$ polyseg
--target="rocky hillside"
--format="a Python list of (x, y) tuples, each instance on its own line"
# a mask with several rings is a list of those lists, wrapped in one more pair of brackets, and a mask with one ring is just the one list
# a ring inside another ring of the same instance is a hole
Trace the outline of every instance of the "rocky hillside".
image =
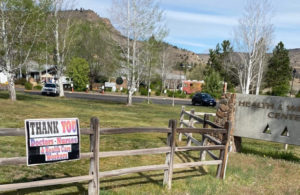
[[(86, 20), (90, 22), (96, 22), (94, 23), (100, 22), (104, 24), (111, 33), (112, 38), (120, 43), (126, 43), (128, 39), (124, 36), (117, 30), (114, 27), (111, 23), (109, 19), (100, 17), (98, 14), (91, 10), (74, 10), (72, 11), (68, 11), (72, 18), (76, 20)], [(167, 56), (172, 59), (172, 63), (176, 64), (185, 63), (190, 64), (194, 64), (205, 63), (206, 59), (202, 59), (200, 56), (193, 52), (185, 50), (178, 48), (177, 47), (166, 43), (167, 47)], [(142, 45), (142, 42), (138, 43)]]
[[(193, 52), (178, 48), (175, 46), (169, 44), (165, 44), (167, 45), (167, 56), (172, 59), (172, 63), (177, 64), (183, 63), (192, 64), (206, 64), (209, 58), (209, 54), (197, 54)], [(67, 11), (71, 13), (71, 18), (81, 20), (86, 20), (90, 22), (96, 22), (94, 23), (100, 22), (106, 25), (106, 26), (109, 30), (113, 39), (119, 42), (124, 42), (125, 44), (127, 40), (125, 36), (121, 35), (121, 33), (117, 30), (114, 27), (111, 23), (109, 19), (100, 17), (98, 14), (91, 10), (76, 10), (72, 11)], [(300, 49), (291, 49), (289, 50), (291, 65), (295, 68), (296, 68), (298, 73), (300, 73)]]

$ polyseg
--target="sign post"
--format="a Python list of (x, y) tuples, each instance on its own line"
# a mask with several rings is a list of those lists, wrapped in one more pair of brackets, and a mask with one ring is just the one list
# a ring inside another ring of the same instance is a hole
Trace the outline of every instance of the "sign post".
[(28, 166), (49, 163), (71, 160), (75, 160), (80, 158), (80, 137), (79, 120), (76, 118), (68, 118), (66, 119), (31, 119), (25, 120), (26, 141), (27, 163)]

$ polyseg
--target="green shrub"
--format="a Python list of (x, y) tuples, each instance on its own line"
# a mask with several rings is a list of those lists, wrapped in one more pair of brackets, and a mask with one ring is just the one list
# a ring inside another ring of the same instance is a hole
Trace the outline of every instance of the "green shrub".
[(86, 86), (89, 82), (89, 76), (90, 68), (88, 63), (85, 59), (81, 58), (73, 58), (67, 66), (67, 72), (66, 72), (69, 77), (73, 79), (74, 89), (78, 91), (82, 91), (86, 90)]
[(112, 88), (110, 87), (108, 87), (106, 88), (105, 89), (106, 92), (111, 92), (112, 90)]
[(35, 88), (33, 89), (40, 90), (42, 89), (42, 86), (40, 85), (37, 85), (33, 87)]
[(121, 90), (121, 93), (126, 93), (127, 94), (128, 93), (128, 89), (124, 88)]
[[(176, 98), (186, 98), (186, 94), (179, 90), (177, 91), (175, 91), (174, 96)], [(173, 91), (168, 91), (170, 90), (167, 91), (168, 97), (173, 97)]]
[(300, 91), (296, 94), (296, 98), (300, 98)]
[(141, 95), (143, 96), (147, 96), (148, 94), (148, 92), (146, 88), (142, 87), (141, 86), (139, 90)]
[(26, 79), (25, 78), (21, 78), (17, 80), (16, 79), (15, 84), (19, 85), (23, 85), (24, 86), (26, 82)]
[(25, 89), (28, 90), (32, 90), (33, 86), (30, 82), (25, 82), (24, 86), (25, 84)]
[(196, 93), (191, 93), (189, 96), (190, 99), (192, 99), (195, 94)]
[(272, 90), (272, 95), (275, 96), (286, 96), (288, 94), (289, 90), (289, 85), (287, 84), (288, 82), (284, 83), (283, 83), (279, 85), (273, 87)]
[(210, 74), (205, 77), (205, 83), (203, 87), (203, 92), (210, 94), (212, 97), (217, 98), (217, 99), (221, 97), (222, 93), (222, 89), (221, 78), (219, 73), (215, 71), (212, 71)]
[(155, 93), (156, 96), (160, 96), (161, 95), (161, 91), (157, 90)]
[(186, 98), (186, 94), (181, 91), (177, 91), (175, 94), (175, 97), (178, 98)]

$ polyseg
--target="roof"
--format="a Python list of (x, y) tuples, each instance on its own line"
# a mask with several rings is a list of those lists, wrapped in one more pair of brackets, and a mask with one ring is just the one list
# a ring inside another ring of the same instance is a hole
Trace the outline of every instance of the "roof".
[(170, 73), (166, 75), (166, 79), (169, 80), (186, 80), (186, 76), (185, 75), (181, 75)]

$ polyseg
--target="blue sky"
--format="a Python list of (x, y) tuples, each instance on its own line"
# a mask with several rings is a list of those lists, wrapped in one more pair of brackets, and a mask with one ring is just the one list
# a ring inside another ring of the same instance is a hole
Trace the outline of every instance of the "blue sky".
[[(181, 48), (184, 48), (199, 53), (208, 53), (209, 48), (215, 48), (216, 44), (221, 42), (226, 39), (232, 40), (234, 27), (238, 24), (238, 19), (242, 14), (246, 0), (161, 0), (161, 6), (166, 15), (166, 22), (169, 29), (169, 35), (166, 39), (166, 41)], [(286, 47), (290, 49), (295, 48), (300, 48), (300, 0), (271, 0), (274, 8), (274, 15), (273, 22), (275, 29), (273, 45), (275, 45), (282, 40)], [(111, 0), (77, 0), (76, 8), (82, 7), (86, 9), (90, 9), (95, 11), (102, 17), (110, 18), (109, 10), (111, 7)]]

